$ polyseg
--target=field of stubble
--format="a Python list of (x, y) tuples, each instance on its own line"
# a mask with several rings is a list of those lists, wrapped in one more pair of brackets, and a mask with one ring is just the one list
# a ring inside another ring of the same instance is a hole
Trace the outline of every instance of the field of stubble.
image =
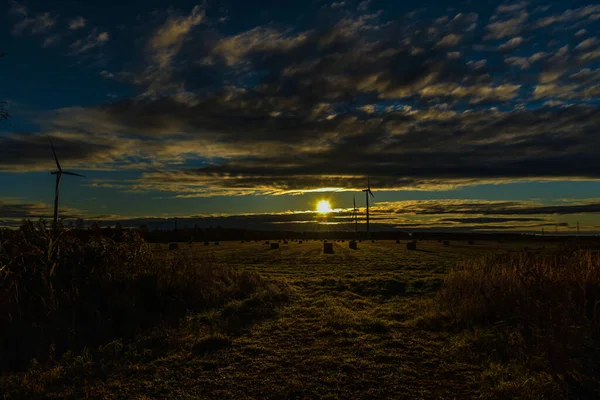
[(207, 273), (214, 269), (258, 272), (273, 288), (246, 299), (232, 301), (223, 307), (199, 313), (190, 312), (177, 326), (165, 325), (143, 332), (133, 341), (117, 340), (90, 352), (77, 353), (58, 363), (36, 367), (9, 380), (13, 398), (22, 398), (195, 399), (456, 399), (480, 398), (483, 365), (456, 355), (461, 352), (456, 332), (446, 329), (433, 329), (422, 321), (432, 319), (431, 303), (447, 272), (459, 262), (495, 253), (518, 251), (523, 245), (478, 242), (473, 245), (456, 241), (447, 246), (437, 242), (419, 241), (417, 251), (407, 251), (405, 241), (398, 245), (395, 241), (360, 242), (358, 251), (349, 249), (348, 242), (334, 242), (334, 254), (323, 254), (323, 243), (315, 241), (281, 243), (278, 250), (262, 242), (235, 242), (180, 244), (179, 250), (167, 250), (167, 245), (150, 245), (155, 257), (166, 265), (182, 259), (187, 266), (200, 266)]
[[(437, 242), (419, 242), (417, 251), (407, 251), (405, 242), (398, 244), (393, 241), (361, 242), (357, 251), (349, 249), (347, 242), (334, 242), (334, 254), (323, 254), (323, 245), (320, 241), (289, 242), (273, 250), (262, 241), (258, 243), (221, 242), (218, 246), (205, 246), (201, 243), (181, 246), (180, 252), (200, 262), (208, 260), (235, 265), (239, 268), (256, 271), (267, 278), (285, 281), (293, 294), (290, 301), (281, 308), (276, 317), (259, 322), (233, 340), (228, 347), (204, 357), (190, 358), (187, 352), (175, 353), (142, 368), (137, 372), (150, 377), (120, 382), (131, 395), (178, 393), (181, 398), (190, 397), (255, 399), (312, 398), (423, 398), (471, 398), (478, 396), (477, 381), (480, 372), (476, 366), (459, 363), (452, 356), (450, 334), (418, 329), (413, 322), (426, 312), (427, 302), (441, 285), (444, 274), (460, 260), (516, 249), (514, 245), (499, 245), (495, 242), (469, 245), (465, 242), (454, 242), (447, 247)], [(169, 252), (163, 249), (157, 250), (168, 256)], [(139, 386), (132, 382), (145, 382)]]

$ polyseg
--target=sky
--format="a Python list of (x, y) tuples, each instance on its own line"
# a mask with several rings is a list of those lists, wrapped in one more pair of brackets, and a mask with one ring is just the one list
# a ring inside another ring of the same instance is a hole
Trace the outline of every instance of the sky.
[[(373, 230), (423, 230), (546, 232), (574, 233), (578, 220), (582, 231), (600, 232), (600, 135), (600, 5), (590, 1), (425, 1), (409, 2), (374, 0), (357, 1), (289, 0), (285, 2), (220, 0), (74, 2), (65, 0), (11, 1), (0, 18), (0, 99), (11, 117), (0, 121), (0, 226), (14, 226), (25, 218), (51, 218), (55, 181), (50, 172), (56, 168), (48, 141), (51, 136), (63, 169), (86, 175), (86, 179), (67, 175), (62, 181), (60, 213), (66, 222), (77, 218), (135, 226), (181, 220), (180, 224), (271, 229), (351, 229), (353, 197), (363, 225), (367, 176), (375, 196), (371, 208)], [(334, 212), (324, 215), (315, 212), (318, 200), (329, 200)]]

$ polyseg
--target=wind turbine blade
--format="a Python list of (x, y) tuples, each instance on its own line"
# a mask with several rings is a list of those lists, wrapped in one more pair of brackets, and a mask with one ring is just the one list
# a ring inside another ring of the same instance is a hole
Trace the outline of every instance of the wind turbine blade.
[(50, 136), (48, 136), (48, 137), (50, 141), (51, 146), (56, 163), (57, 167), (59, 171), (62, 171), (61, 167), (58, 160), (52, 140)]
[(371, 190), (368, 190), (368, 193), (373, 197), (375, 197), (373, 193), (372, 194)]
[(68, 175), (76, 176), (81, 177), (87, 178), (85, 177), (87, 176), (83, 175), (70, 172), (63, 171), (62, 173)]

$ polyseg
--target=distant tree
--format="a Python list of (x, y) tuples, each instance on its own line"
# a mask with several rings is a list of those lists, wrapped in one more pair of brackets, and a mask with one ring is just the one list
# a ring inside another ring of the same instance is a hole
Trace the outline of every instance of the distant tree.
[(82, 218), (78, 218), (76, 222), (76, 229), (79, 230), (84, 230), (85, 226), (84, 220)]

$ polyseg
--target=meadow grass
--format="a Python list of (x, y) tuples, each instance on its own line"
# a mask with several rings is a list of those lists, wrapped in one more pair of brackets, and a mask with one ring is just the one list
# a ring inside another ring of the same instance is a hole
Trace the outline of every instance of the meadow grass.
[(2, 231), (0, 240), (0, 338), (0, 370), (18, 370), (27, 367), (33, 359), (43, 362), (56, 360), (65, 352), (103, 345), (118, 339), (132, 338), (141, 331), (163, 324), (177, 324), (186, 313), (219, 307), (231, 301), (248, 299), (254, 294), (272, 290), (273, 286), (254, 272), (242, 271), (209, 258), (192, 262), (181, 253), (173, 252), (158, 258), (135, 232), (125, 232), (119, 242), (96, 235), (85, 241), (79, 238), (76, 231), (61, 229), (49, 229), (42, 223), (27, 222), (18, 231)]
[(524, 252), (493, 256), (478, 260), (465, 261), (447, 275), (443, 286), (435, 298), (433, 317), (434, 324), (444, 321), (450, 326), (466, 330), (452, 340), (455, 352), (484, 363), (487, 367), (482, 376), (482, 383), (489, 394), (498, 397), (512, 398), (518, 395), (524, 398), (594, 398), (600, 394), (600, 254), (596, 251), (573, 248), (562, 248), (540, 253)]
[[(527, 286), (515, 289), (504, 273), (495, 281), (481, 275), (486, 265), (492, 277), (503, 259), (507, 267), (520, 257), (524, 244), (478, 243), (474, 245), (453, 241), (449, 247), (441, 243), (420, 241), (416, 252), (392, 241), (362, 242), (357, 250), (350, 250), (345, 243), (334, 243), (334, 254), (324, 254), (322, 242), (306, 241), (282, 246), (274, 251), (266, 244), (222, 242), (217, 246), (179, 244), (180, 250), (169, 251), (165, 245), (152, 251), (153, 268), (160, 268), (157, 290), (164, 297), (168, 287), (177, 288), (175, 302), (187, 311), (170, 320), (164, 318), (130, 337), (112, 338), (97, 345), (67, 352), (60, 358), (32, 363), (26, 371), (0, 376), (0, 389), (10, 398), (153, 398), (302, 399), (306, 398), (353, 399), (562, 398), (589, 394), (594, 372), (581, 363), (580, 352), (568, 353), (566, 340), (563, 354), (573, 354), (571, 368), (584, 376), (578, 387), (550, 366), (535, 333), (528, 343), (515, 315), (538, 317), (530, 320), (545, 327), (544, 314), (526, 301), (516, 302), (520, 308), (509, 311), (518, 293), (528, 293)], [(585, 327), (582, 303), (574, 297), (576, 308), (571, 321)], [(537, 289), (543, 277), (523, 272), (523, 280)], [(502, 284), (511, 286), (513, 296), (505, 296)], [(502, 307), (489, 297), (507, 298)], [(198, 295), (193, 287), (204, 284), (206, 288)], [(581, 275), (574, 273), (570, 276), (581, 283)], [(562, 293), (574, 293), (576, 285)], [(217, 273), (211, 265), (224, 270)], [(534, 262), (522, 259), (527, 266)]]

